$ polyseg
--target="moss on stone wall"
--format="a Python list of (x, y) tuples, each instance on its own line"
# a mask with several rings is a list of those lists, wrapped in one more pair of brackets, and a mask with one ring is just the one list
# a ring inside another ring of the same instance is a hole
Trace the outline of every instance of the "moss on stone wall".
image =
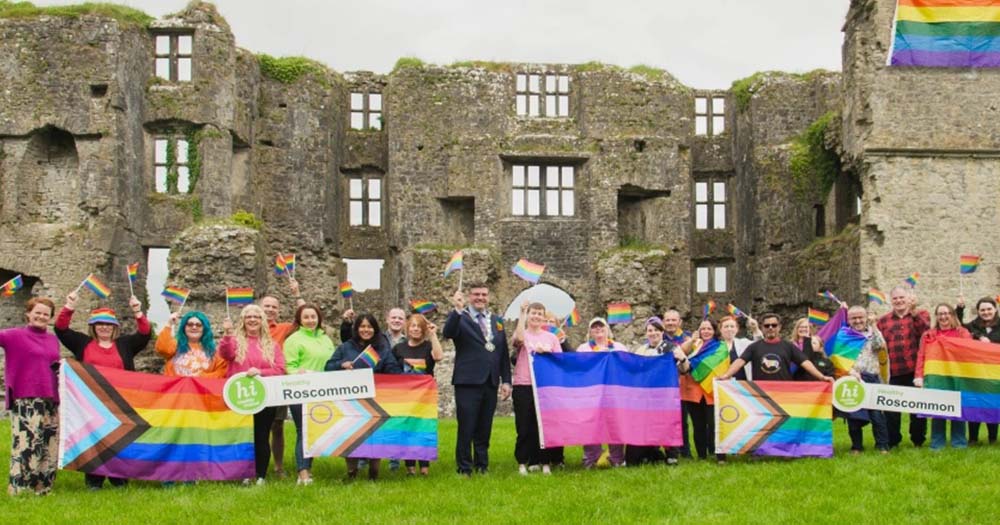
[(240, 209), (235, 212), (230, 218), (230, 221), (236, 224), (252, 228), (252, 229), (260, 231), (263, 225), (263, 221), (255, 216), (253, 213)]
[(394, 73), (402, 69), (407, 68), (421, 68), (426, 65), (424, 61), (416, 57), (400, 57), (396, 62), (393, 68), (392, 72)]
[(290, 84), (295, 82), (305, 75), (312, 73), (322, 78), (327, 68), (322, 64), (311, 59), (299, 56), (285, 57), (275, 57), (262, 53), (256, 55), (262, 75), (285, 84)]
[(85, 15), (96, 15), (114, 19), (124, 25), (146, 27), (154, 18), (139, 10), (125, 6), (107, 3), (86, 3), (74, 5), (58, 6), (46, 6), (42, 7), (36, 6), (30, 2), (12, 2), (4, 0), (0, 0), (0, 18), (32, 18), (42, 16), (55, 16), (75, 18)]
[(668, 75), (665, 70), (642, 64), (638, 64), (629, 68), (628, 71), (643, 76), (649, 80), (654, 81), (660, 81), (666, 79)]
[(513, 65), (509, 63), (475, 60), (471, 60), (467, 61), (457, 61), (449, 65), (450, 68), (478, 68), (497, 73), (513, 73)]
[(802, 197), (812, 196), (819, 200), (823, 200), (833, 186), (841, 170), (840, 158), (834, 149), (829, 145), (826, 137), (828, 128), (839, 119), (839, 113), (832, 111), (825, 114), (815, 121), (800, 135), (792, 142), (789, 164), (795, 190)]
[(749, 76), (742, 79), (736, 80), (732, 83), (730, 90), (736, 103), (737, 110), (741, 112), (747, 109), (754, 94), (760, 90), (765, 84), (767, 79), (774, 77), (782, 77), (806, 81), (810, 81), (816, 77), (832, 72), (821, 69), (817, 69), (804, 73), (790, 73), (778, 71), (767, 71), (757, 72)]

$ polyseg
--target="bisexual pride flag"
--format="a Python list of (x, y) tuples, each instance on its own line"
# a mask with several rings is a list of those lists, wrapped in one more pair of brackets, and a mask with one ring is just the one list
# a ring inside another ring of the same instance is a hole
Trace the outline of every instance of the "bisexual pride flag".
[(648, 357), (622, 352), (586, 352), (582, 353), (551, 353), (529, 354), (535, 391), (540, 440), (544, 447), (606, 443), (624, 443), (643, 446), (678, 446), (682, 443), (679, 382), (677, 369), (672, 355)]
[(716, 427), (716, 454), (750, 454), (762, 456), (804, 457), (833, 457), (832, 398), (832, 383), (813, 381), (716, 381), (714, 392)]
[(64, 359), (59, 376), (60, 403), (59, 467), (96, 475), (156, 481), (235, 480), (254, 477), (253, 416), (232, 413), (221, 397), (225, 380), (184, 377), (169, 377), (100, 367)]

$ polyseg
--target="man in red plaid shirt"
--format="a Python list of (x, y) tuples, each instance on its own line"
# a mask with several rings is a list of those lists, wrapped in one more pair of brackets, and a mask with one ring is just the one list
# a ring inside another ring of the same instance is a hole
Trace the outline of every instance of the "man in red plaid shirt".
[[(892, 311), (881, 317), (876, 324), (883, 335), (887, 345), (890, 363), (890, 384), (912, 387), (918, 351), (921, 337), (930, 327), (930, 316), (926, 310), (916, 311), (917, 298), (914, 292), (902, 286), (897, 286), (890, 292)], [(909, 428), (910, 438), (915, 447), (920, 447), (926, 439), (926, 420), (911, 413), (909, 419)], [(885, 412), (889, 435), (889, 447), (897, 447), (902, 440), (901, 427), (901, 414), (897, 412)]]

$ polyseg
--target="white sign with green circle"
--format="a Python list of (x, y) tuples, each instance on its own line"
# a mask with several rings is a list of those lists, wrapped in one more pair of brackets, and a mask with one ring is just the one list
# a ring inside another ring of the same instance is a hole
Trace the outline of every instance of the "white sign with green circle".
[(265, 385), (258, 376), (248, 376), (245, 372), (234, 375), (227, 380), (223, 389), (223, 397), (225, 402), (230, 409), (239, 414), (248, 415), (254, 414), (266, 407), (266, 392)]

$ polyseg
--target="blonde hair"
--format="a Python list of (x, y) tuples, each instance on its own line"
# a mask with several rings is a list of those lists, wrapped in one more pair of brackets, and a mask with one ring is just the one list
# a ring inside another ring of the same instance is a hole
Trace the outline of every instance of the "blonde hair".
[(815, 334), (812, 326), (807, 317), (803, 317), (798, 319), (794, 324), (791, 331), (791, 338), (794, 342), (799, 337), (798, 332), (800, 326), (804, 323), (809, 327), (810, 338)]
[(260, 345), (262, 356), (266, 359), (269, 364), (273, 365), (275, 358), (274, 346), (272, 342), (266, 322), (266, 318), (263, 309), (254, 303), (246, 306), (242, 309), (236, 331), (237, 347), (234, 361), (238, 363), (242, 363), (246, 360), (247, 346), (247, 337), (244, 319), (248, 313), (255, 313), (260, 317), (261, 323), (260, 332), (258, 336), (258, 341)]

